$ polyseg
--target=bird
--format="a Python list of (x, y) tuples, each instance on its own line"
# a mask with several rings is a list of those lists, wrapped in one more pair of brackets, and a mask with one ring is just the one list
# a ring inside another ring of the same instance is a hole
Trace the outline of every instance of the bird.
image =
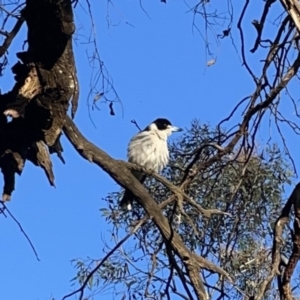
[[(178, 127), (173, 126), (169, 120), (165, 118), (158, 118), (144, 129), (131, 138), (127, 151), (127, 157), (129, 162), (139, 165), (147, 169), (159, 173), (169, 163), (169, 152), (167, 142), (168, 137), (174, 132), (179, 132), (184, 130)], [(119, 204), (122, 210), (123, 209), (131, 210), (134, 197), (133, 193), (127, 189), (124, 194)], [(143, 173), (133, 170), (132, 173), (141, 183), (144, 183), (146, 177)]]

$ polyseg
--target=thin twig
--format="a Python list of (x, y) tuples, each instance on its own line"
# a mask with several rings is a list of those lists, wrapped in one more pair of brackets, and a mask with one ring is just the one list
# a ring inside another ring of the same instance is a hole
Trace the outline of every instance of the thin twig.
[(87, 286), (89, 281), (92, 277), (101, 267), (114, 252), (131, 236), (139, 229), (144, 222), (143, 220), (140, 220), (138, 224), (136, 224), (134, 228), (121, 240), (117, 243), (115, 247), (110, 250), (107, 254), (101, 261), (89, 274), (86, 278), (84, 282), (81, 287), (69, 294), (66, 295), (61, 299), (64, 300), (78, 293), (80, 293), (79, 298), (79, 300), (82, 300), (83, 299), (84, 291)]
[(2, 205), (4, 209), (17, 224), (23, 234), (29, 243), (35, 255), (37, 260), (40, 261), (39, 257), (38, 256), (37, 252), (33, 244), (28, 236), (21, 225), (18, 221), (9, 210), (6, 205), (5, 205), (3, 201), (0, 201), (0, 202)]
[(140, 130), (138, 131), (142, 131), (142, 130), (139, 126), (136, 120), (134, 119), (130, 121), (132, 122), (130, 123), (132, 123)]

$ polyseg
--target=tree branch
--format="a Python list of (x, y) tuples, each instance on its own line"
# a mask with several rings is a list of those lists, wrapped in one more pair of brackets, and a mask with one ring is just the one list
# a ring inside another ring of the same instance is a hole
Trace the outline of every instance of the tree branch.
[[(283, 242), (282, 234), (285, 226), (289, 221), (289, 217), (291, 210), (292, 206), (296, 201), (299, 202), (300, 196), (300, 183), (298, 183), (282, 210), (281, 214), (275, 223), (273, 235), (272, 261), (272, 267), (269, 276), (262, 282), (261, 287), (258, 294), (255, 299), (256, 300), (264, 299), (263, 298), (266, 290), (272, 280), (275, 276), (280, 274), (279, 267), (281, 259), (281, 250), (283, 246)], [(283, 287), (279, 287), (280, 289)]]
[[(185, 245), (177, 232), (175, 232), (164, 215), (163, 215), (159, 206), (152, 198), (138, 180), (134, 177), (129, 169), (122, 163), (113, 159), (106, 153), (87, 140), (79, 131), (71, 119), (67, 117), (63, 130), (67, 138), (82, 157), (96, 164), (106, 172), (119, 184), (123, 187), (129, 189), (136, 197), (138, 202), (142, 205), (149, 216), (151, 216), (156, 226), (157, 226), (163, 237), (170, 245), (172, 249), (181, 260), (185, 267), (190, 272), (194, 272), (199, 278), (200, 269), (203, 268), (218, 273), (232, 283), (232, 280), (226, 271), (212, 263), (190, 251)], [(194, 289), (198, 288), (194, 285)]]
[(142, 226), (143, 222), (142, 220), (136, 224), (134, 228), (121, 240), (113, 247), (97, 265), (88, 275), (81, 286), (81, 287), (74, 291), (66, 295), (61, 299), (64, 300), (80, 292), (79, 296), (79, 300), (82, 300), (84, 295), (84, 291), (88, 284), (90, 280), (93, 276), (101, 267), (114, 252), (130, 237)]
[(0, 57), (2, 57), (8, 49), (11, 44), (11, 43), (19, 31), (21, 27), (24, 22), (25, 21), (23, 17), (20, 17), (17, 21), (14, 27), (11, 32), (10, 32), (6, 34), (6, 37), (2, 45), (1, 47), (0, 45)]

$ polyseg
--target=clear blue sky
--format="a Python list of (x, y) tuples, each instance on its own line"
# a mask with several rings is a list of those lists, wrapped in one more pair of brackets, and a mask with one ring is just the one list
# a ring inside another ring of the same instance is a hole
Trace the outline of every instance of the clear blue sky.
[[(117, 11), (110, 7), (111, 26), (108, 28), (106, 19), (107, 1), (91, 1), (95, 19), (98, 45), (101, 57), (110, 73), (122, 103), (114, 105), (116, 116), (110, 116), (108, 106), (104, 104), (99, 106), (102, 110), (92, 112), (92, 116), (97, 128), (94, 127), (88, 116), (87, 99), (90, 87), (91, 70), (86, 53), (93, 50), (93, 45), (86, 44), (86, 39), (90, 33), (90, 21), (84, 1), (75, 9), (76, 33), (74, 47), (81, 91), (79, 107), (75, 121), (85, 136), (112, 156), (119, 159), (125, 159), (128, 140), (137, 130), (130, 120), (135, 119), (142, 128), (158, 117), (165, 117), (171, 120), (173, 124), (182, 127), (187, 127), (193, 118), (215, 125), (230, 112), (236, 102), (253, 91), (253, 85), (250, 78), (243, 68), (230, 39), (220, 40), (219, 48), (215, 48), (218, 60), (214, 66), (206, 68), (205, 48), (200, 35), (192, 29), (193, 14), (189, 13), (184, 1), (169, 0), (166, 5), (158, 1), (141, 1), (151, 19), (142, 11), (137, 1), (114, 1)], [(50, 187), (42, 170), (35, 167), (28, 162), (21, 177), (17, 177), (17, 188), (8, 207), (21, 224), (33, 243), (41, 260), (37, 261), (31, 249), (15, 223), (9, 218), (0, 217), (0, 235), (1, 247), (0, 266), (1, 298), (7, 300), (30, 300), (34, 299), (45, 300), (52, 297), (59, 299), (72, 290), (70, 281), (75, 275), (75, 271), (70, 262), (73, 258), (84, 258), (88, 256), (99, 259), (102, 255), (102, 238), (110, 239), (109, 229), (98, 210), (106, 204), (102, 200), (110, 191), (116, 191), (120, 188), (103, 172), (97, 167), (82, 159), (69, 144), (67, 140), (63, 138), (65, 165), (53, 156), (56, 188)], [(16, 61), (13, 51), (21, 51), (23, 36), (13, 42), (10, 52), (10, 68)], [(7, 76), (2, 80), (1, 89), (6, 92), (12, 87), (13, 81), (10, 70), (6, 70)], [(249, 26), (247, 33), (252, 37), (255, 32), (253, 27)], [(260, 15), (254, 14), (246, 19), (249, 23)], [(258, 138), (264, 140), (267, 131), (262, 131)], [(286, 107), (286, 113), (292, 117), (292, 108)], [(111, 295), (105, 295), (100, 299), (112, 299)], [(292, 141), (293, 136), (287, 132), (287, 139)], [(253, 13), (255, 8), (260, 2), (254, 0)], [(259, 61), (259, 56), (255, 55), (252, 62)], [(291, 145), (296, 156), (297, 150), (296, 146)], [(219, 7), (220, 11), (225, 11), (226, 7)], [(235, 7), (236, 14), (241, 7)], [(249, 38), (251, 46), (254, 38)], [(235, 42), (239, 45), (236, 35)]]

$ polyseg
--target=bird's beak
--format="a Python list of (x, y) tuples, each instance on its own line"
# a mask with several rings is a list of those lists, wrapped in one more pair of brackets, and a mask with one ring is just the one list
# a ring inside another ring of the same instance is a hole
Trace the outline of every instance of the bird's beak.
[(184, 130), (181, 128), (179, 128), (175, 126), (171, 126), (171, 128), (170, 128), (172, 132), (179, 132)]

